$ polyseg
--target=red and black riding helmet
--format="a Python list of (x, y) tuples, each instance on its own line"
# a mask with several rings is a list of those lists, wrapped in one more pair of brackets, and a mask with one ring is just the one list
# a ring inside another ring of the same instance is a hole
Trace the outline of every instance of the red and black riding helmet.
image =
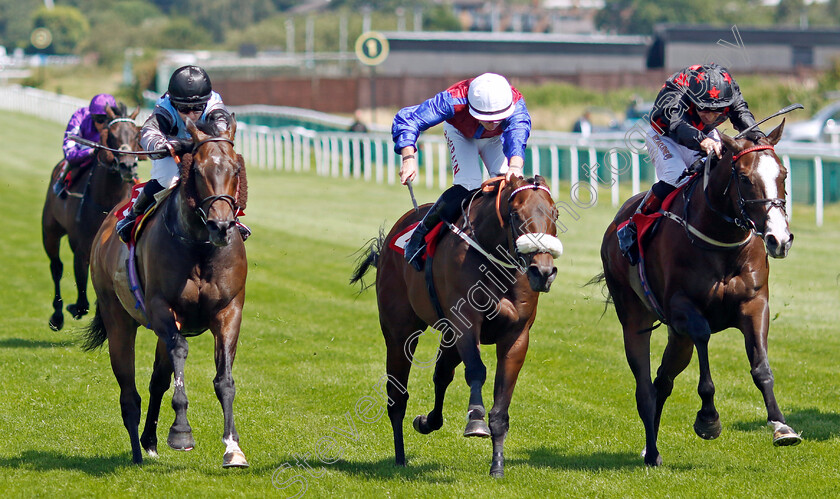
[(732, 79), (727, 69), (719, 65), (713, 63), (711, 64), (692, 66), (687, 69), (688, 83), (686, 91), (690, 99), (698, 109), (722, 109), (731, 105), (736, 97)]

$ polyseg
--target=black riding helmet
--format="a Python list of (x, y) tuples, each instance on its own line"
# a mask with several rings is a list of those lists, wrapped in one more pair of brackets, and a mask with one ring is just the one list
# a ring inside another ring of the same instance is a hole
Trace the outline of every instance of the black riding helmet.
[(699, 109), (721, 109), (730, 106), (736, 98), (732, 79), (727, 69), (719, 65), (713, 63), (690, 68), (687, 92), (690, 99)]
[(168, 87), (168, 92), (173, 105), (180, 105), (203, 104), (209, 101), (211, 96), (212, 88), (211, 82), (209, 76), (203, 68), (192, 65), (188, 65), (177, 69), (171, 77)]

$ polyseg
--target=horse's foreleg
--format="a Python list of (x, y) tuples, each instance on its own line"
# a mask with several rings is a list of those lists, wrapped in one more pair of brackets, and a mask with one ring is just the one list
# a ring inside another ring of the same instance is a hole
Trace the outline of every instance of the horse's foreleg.
[(697, 391), (701, 399), (701, 408), (697, 413), (694, 425), (694, 432), (703, 439), (714, 439), (720, 435), (722, 428), (717, 410), (714, 403), (715, 388), (711, 375), (708, 352), (708, 345), (711, 335), (711, 329), (707, 320), (690, 299), (682, 295), (675, 295), (671, 302), (672, 318), (671, 327), (679, 334), (685, 335), (693, 341), (697, 352), (699, 368), (699, 378)]
[(433, 377), (435, 388), (435, 402), (434, 407), (427, 416), (422, 415), (415, 418), (413, 423), (414, 429), (423, 434), (427, 434), (432, 432), (441, 428), (443, 423), (443, 417), (442, 412), (446, 390), (454, 378), (454, 370), (461, 361), (457, 351), (453, 346), (445, 347), (442, 344), (439, 348), (439, 356), (437, 360)]
[(491, 437), (491, 432), (484, 419), (486, 412), (482, 396), (482, 389), (486, 379), (486, 368), (481, 359), (478, 344), (478, 332), (471, 332), (459, 337), (456, 343), (459, 354), (465, 366), (465, 380), (470, 389), (470, 394), (467, 417), (467, 423), (464, 433), (464, 437)]
[[(769, 329), (769, 311), (765, 301), (761, 304), (750, 304), (742, 311), (741, 324), (741, 329), (745, 339), (745, 346), (751, 369), (751, 373), (754, 383), (762, 394), (768, 415), (767, 419), (768, 423), (773, 429), (773, 443), (778, 446), (795, 445), (801, 442), (801, 437), (787, 424), (775, 398), (774, 389), (774, 377), (770, 367), (767, 352), (767, 337)], [(761, 308), (753, 310), (757, 305)]]
[(77, 292), (77, 299), (75, 304), (68, 305), (67, 310), (74, 319), (78, 320), (88, 313), (89, 307), (89, 303), (87, 297), (88, 271), (89, 265), (89, 255), (87, 250), (80, 248), (76, 245), (73, 249), (74, 255), (74, 274)]
[(60, 282), (63, 272), (63, 265), (60, 258), (60, 240), (63, 234), (60, 227), (55, 223), (50, 223), (45, 216), (43, 223), (42, 235), (43, 245), (49, 259), (51, 276), (54, 284), (54, 297), (52, 303), (54, 311), (49, 320), (49, 327), (55, 331), (62, 329), (64, 323), (63, 310), (63, 301), (61, 295)]
[(227, 309), (219, 314), (220, 321), (213, 321), (211, 328), (214, 334), (215, 342), (215, 353), (216, 375), (214, 379), (214, 388), (223, 410), (224, 420), (223, 442), (226, 447), (223, 459), (223, 467), (248, 467), (249, 465), (244, 454), (239, 446), (239, 436), (234, 423), (233, 406), (235, 395), (235, 384), (232, 375), (232, 367), (235, 357), (241, 322), (242, 300), (238, 300)]
[(157, 344), (153, 371), (150, 382), (149, 387), (150, 396), (146, 422), (140, 440), (143, 447), (150, 456), (157, 457), (157, 427), (162, 399), (163, 394), (169, 389), (173, 370), (172, 365), (166, 347), (166, 343), (159, 338)]
[(694, 429), (697, 435), (705, 439), (714, 439), (718, 437), (722, 431), (722, 427), (719, 416), (714, 403), (715, 387), (711, 376), (708, 352), (708, 343), (710, 338), (710, 334), (696, 337), (694, 340), (698, 356), (699, 370), (700, 372), (698, 386), (698, 393), (701, 399), (701, 408), (697, 414), (694, 425)]
[(676, 333), (673, 328), (669, 327), (668, 343), (663, 354), (662, 360), (655, 379), (654, 384), (656, 395), (655, 431), (658, 436), (661, 417), (665, 402), (672, 392), (675, 378), (688, 366), (693, 353), (694, 345), (690, 338)]
[(499, 478), (504, 476), (504, 456), (503, 451), (505, 438), (509, 428), (509, 408), (514, 388), (526, 356), (529, 338), (529, 333), (526, 329), (512, 344), (497, 344), (497, 360), (498, 364), (496, 373), (494, 391), (494, 403), (489, 415), (489, 426), (492, 434), (493, 448), (493, 454), (490, 472), (491, 476)]
[[(132, 459), (135, 464), (139, 464), (143, 462), (139, 437), (139, 430), (141, 399), (135, 385), (135, 360), (134, 351), (136, 332), (136, 325), (130, 325), (133, 321), (122, 309), (114, 297), (109, 307), (100, 297), (100, 308), (108, 337), (108, 344), (111, 366), (120, 387), (120, 399), (121, 413), (124, 425), (129, 434), (132, 452)], [(118, 306), (120, 311), (114, 311)]]
[[(184, 372), (185, 364), (188, 353), (188, 342), (180, 333), (177, 328), (173, 317), (169, 316), (162, 320), (152, 321), (153, 328), (158, 335), (165, 343), (168, 356), (172, 365), (174, 377), (174, 391), (172, 399), (172, 406), (175, 412), (175, 420), (171, 426), (167, 440), (168, 445), (175, 450), (191, 450), (195, 444), (187, 416), (188, 401), (185, 390)], [(158, 309), (160, 305), (151, 304), (150, 309)]]

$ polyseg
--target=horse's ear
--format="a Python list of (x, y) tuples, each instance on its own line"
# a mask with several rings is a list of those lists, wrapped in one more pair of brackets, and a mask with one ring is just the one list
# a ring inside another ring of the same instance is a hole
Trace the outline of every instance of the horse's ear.
[(185, 121), (186, 129), (196, 143), (204, 139), (200, 135), (206, 135), (198, 129), (193, 121), (188, 116)]
[(116, 118), (117, 116), (114, 110), (110, 105), (106, 105), (105, 110), (107, 117), (112, 120)]
[(546, 185), (547, 187), (547, 183), (545, 179), (545, 178), (539, 175), (535, 175), (534, 180), (535, 180), (535, 184), (540, 185)]
[(781, 138), (784, 129), (785, 121), (784, 117), (780, 124), (767, 135), (767, 139), (769, 140), (772, 145), (776, 145)]
[(725, 134), (721, 133), (720, 136), (722, 142), (727, 149), (733, 152), (733, 154), (739, 152), (741, 148), (738, 143), (735, 139)]
[(236, 125), (235, 113), (231, 113), (230, 115), (230, 119), (228, 128), (227, 133), (228, 131), (228, 138), (231, 140), (235, 140), (236, 127), (237, 123)]
[(129, 117), (133, 120), (137, 117), (141, 109), (139, 105), (138, 105)]

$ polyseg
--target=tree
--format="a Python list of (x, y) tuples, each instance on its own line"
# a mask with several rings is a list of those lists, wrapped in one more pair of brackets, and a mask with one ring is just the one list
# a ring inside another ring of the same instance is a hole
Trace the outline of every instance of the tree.
[(43, 2), (36, 0), (0, 0), (0, 44), (9, 49), (17, 47), (25, 47), (28, 43), (29, 37), (32, 30), (32, 14)]
[(51, 10), (44, 7), (39, 8), (35, 13), (33, 19), (34, 28), (47, 28), (52, 34), (52, 44), (44, 50), (49, 53), (62, 54), (71, 54), (76, 52), (78, 46), (90, 34), (90, 27), (88, 21), (79, 9), (69, 6), (56, 6)]

